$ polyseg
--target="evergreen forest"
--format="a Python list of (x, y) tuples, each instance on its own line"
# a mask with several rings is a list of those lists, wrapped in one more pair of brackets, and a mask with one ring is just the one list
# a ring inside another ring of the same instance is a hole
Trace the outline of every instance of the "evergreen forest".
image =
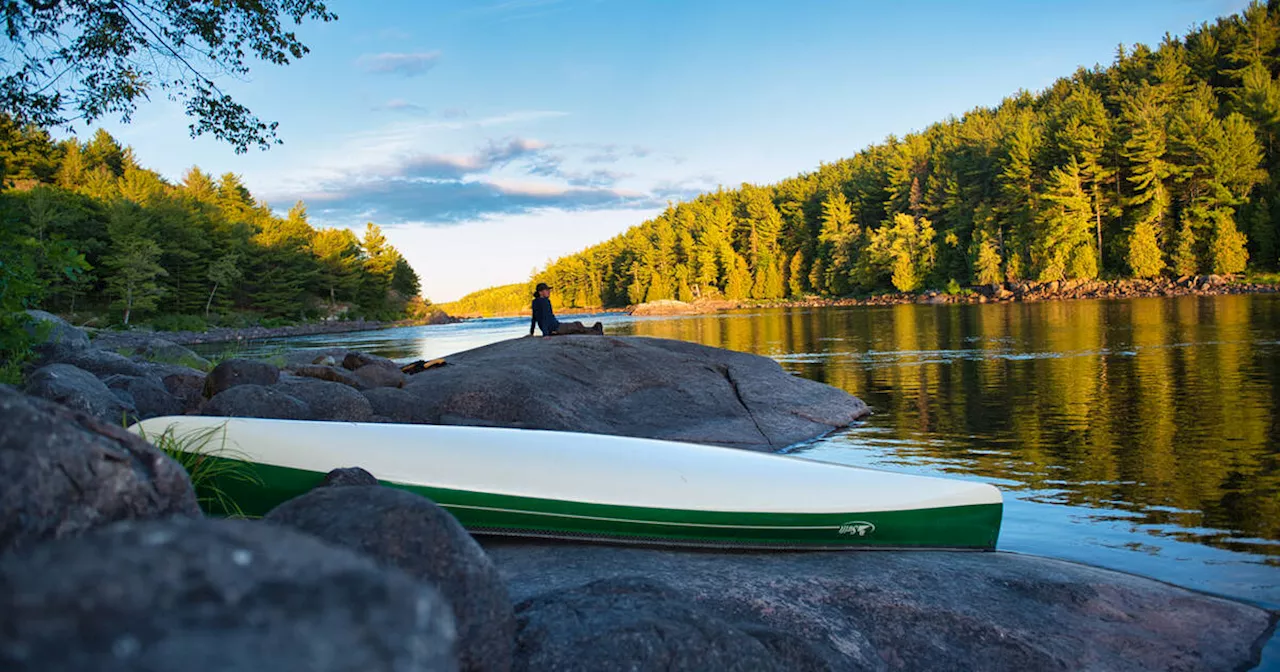
[[(979, 108), (902, 137), (892, 136), (849, 157), (768, 186), (745, 184), (669, 205), (663, 213), (614, 238), (555, 261), (528, 281), (551, 283), (560, 307), (614, 307), (664, 299), (782, 300), (805, 296), (831, 297), (1006, 282), (1222, 274), (1276, 269), (1280, 260), (1280, 4), (1274, 0), (1150, 46), (1119, 47), (1109, 67), (1082, 68), (1039, 93), (1018, 92), (993, 108)], [(485, 290), (450, 305), (458, 313), (502, 303), (506, 311), (527, 310), (529, 291), (492, 290), (514, 298), (510, 305)]]
[(301, 201), (280, 218), (263, 202), (257, 201), (234, 173), (216, 178), (192, 167), (177, 185), (146, 169), (106, 131), (98, 130), (87, 142), (73, 138), (55, 142), (45, 130), (0, 117), (0, 181), (0, 279), (3, 283), (5, 313), (34, 306), (101, 326), (146, 324), (159, 328), (201, 329), (213, 325), (274, 325), (303, 320), (344, 318), (395, 319), (427, 307), (419, 297), (419, 277), (373, 222), (367, 224), (359, 237), (346, 228), (313, 228)]

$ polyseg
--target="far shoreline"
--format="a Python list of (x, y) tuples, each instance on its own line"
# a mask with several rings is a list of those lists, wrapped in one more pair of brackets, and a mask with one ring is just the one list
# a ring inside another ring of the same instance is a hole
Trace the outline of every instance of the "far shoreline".
[[(916, 293), (899, 292), (853, 297), (810, 297), (780, 301), (705, 299), (688, 303), (668, 301), (617, 308), (590, 307), (566, 310), (564, 316), (610, 313), (641, 314), (648, 316), (671, 316), (723, 312), (731, 310), (766, 308), (810, 308), (899, 305), (908, 304), (966, 304), (1005, 303), (1091, 299), (1119, 299), (1188, 296), (1209, 296), (1280, 293), (1280, 283), (1233, 281), (1222, 276), (1191, 276), (1177, 279), (1037, 282), (1023, 281), (968, 288), (954, 294), (933, 290)], [(280, 338), (373, 331), (402, 327), (454, 323), (476, 319), (529, 317), (528, 311), (488, 315), (447, 315), (435, 320), (368, 321), (364, 320), (315, 322), (275, 327), (218, 327), (202, 331), (99, 330), (93, 338), (101, 347), (127, 347), (138, 342), (160, 338), (183, 346), (224, 343), (261, 341)]]
[[(914, 292), (897, 292), (845, 297), (809, 297), (780, 300), (757, 300), (698, 299), (692, 302), (666, 301), (645, 303), (619, 308), (587, 307), (564, 309), (566, 316), (583, 314), (620, 313), (633, 314), (644, 306), (653, 308), (639, 311), (647, 316), (672, 316), (686, 314), (707, 314), (739, 309), (874, 306), (910, 304), (1003, 303), (1090, 299), (1114, 299), (1280, 293), (1280, 282), (1234, 281), (1226, 276), (1202, 275), (1176, 278), (1128, 279), (1105, 281), (1074, 280), (1045, 282), (1019, 281), (965, 288), (953, 295), (936, 289)], [(461, 314), (453, 316), (460, 320), (495, 318), (529, 317), (528, 310), (522, 312), (498, 313), (490, 315)]]

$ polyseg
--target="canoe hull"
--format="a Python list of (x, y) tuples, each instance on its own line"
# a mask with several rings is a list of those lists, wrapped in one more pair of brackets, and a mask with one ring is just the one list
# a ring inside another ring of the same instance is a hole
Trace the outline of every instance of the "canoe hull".
[[(428, 498), (452, 513), (472, 534), (568, 539), (683, 546), (792, 549), (949, 549), (994, 550), (1003, 512), (998, 490), (993, 500), (984, 490), (974, 503), (879, 510), (858, 509), (815, 510), (799, 501), (795, 505), (716, 510), (703, 506), (670, 507), (652, 503), (589, 501), (567, 497), (538, 497), (473, 487), (449, 487), (448, 478), (406, 477), (369, 469), (384, 485), (404, 489)], [(199, 494), (211, 513), (228, 513), (208, 504), (218, 500), (234, 502), (244, 516), (262, 516), (276, 506), (318, 486), (329, 469), (363, 464), (356, 449), (341, 457), (300, 466), (266, 463), (257, 447), (244, 445), (248, 434), (237, 429), (245, 420), (228, 421), (225, 431), (239, 449), (248, 448), (254, 459), (233, 452), (207, 455), (200, 459), (222, 463), (217, 477), (197, 483)], [(166, 429), (163, 423), (147, 420), (144, 433), (152, 436)], [(870, 470), (823, 464), (862, 478)], [(161, 418), (180, 428), (193, 422), (180, 418)], [(636, 449), (649, 446), (644, 440), (627, 439)], [(512, 431), (477, 428), (448, 428), (479, 432)], [(784, 467), (792, 457), (768, 456)], [(739, 451), (718, 448), (728, 453), (716, 459), (732, 459)], [(350, 428), (352, 423), (304, 423), (308, 425), (330, 424)], [(563, 437), (580, 438), (584, 435), (554, 433)], [(626, 471), (618, 471), (616, 478), (628, 478)], [(197, 424), (208, 428), (208, 419), (200, 419)], [(366, 425), (375, 433), (383, 425)], [(653, 442), (667, 448), (680, 444)], [(899, 478), (903, 475), (873, 472)]]

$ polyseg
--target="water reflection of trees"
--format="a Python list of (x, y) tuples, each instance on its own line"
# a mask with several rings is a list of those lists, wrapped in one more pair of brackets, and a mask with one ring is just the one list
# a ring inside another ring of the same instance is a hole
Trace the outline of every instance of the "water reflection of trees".
[(634, 334), (688, 340), (780, 358), (790, 371), (837, 386), (865, 399), (877, 413), (870, 421), (906, 443), (902, 451), (958, 465), (959, 469), (1015, 482), (1057, 502), (1132, 512), (1136, 523), (1178, 527), (1208, 543), (1233, 546), (1251, 537), (1280, 541), (1280, 335), (1280, 297), (1231, 297), (1055, 302), (1022, 304), (793, 309), (636, 322)]

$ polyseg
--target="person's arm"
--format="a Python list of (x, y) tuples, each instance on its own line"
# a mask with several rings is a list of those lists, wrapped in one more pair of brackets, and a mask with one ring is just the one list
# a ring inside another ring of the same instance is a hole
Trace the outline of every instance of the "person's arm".
[(531, 305), (531, 322), (529, 335), (534, 336), (534, 331), (538, 321), (538, 304), (536, 298)]

